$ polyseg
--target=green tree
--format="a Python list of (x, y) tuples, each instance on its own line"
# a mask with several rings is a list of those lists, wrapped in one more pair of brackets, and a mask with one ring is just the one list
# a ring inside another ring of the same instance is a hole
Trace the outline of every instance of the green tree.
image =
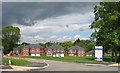
[(4, 52), (3, 50), (4, 54), (8, 54), (9, 52), (13, 50), (13, 49), (19, 41), (21, 35), (20, 34), (20, 29), (17, 27), (9, 26), (5, 26), (7, 27), (3, 27), (2, 30), (2, 44), (4, 48)]
[(30, 45), (30, 43), (24, 42), (23, 41), (21, 45)]
[(43, 43), (39, 43), (40, 46), (45, 46), (45, 44)]
[(47, 42), (46, 41), (45, 46), (46, 48), (53, 45), (55, 43)]
[(66, 48), (64, 49), (66, 54), (68, 55), (68, 48), (72, 46), (73, 44), (73, 43), (69, 41), (66, 41), (59, 44), (64, 47)]
[(75, 46), (80, 46), (84, 48), (85, 48), (86, 51), (86, 47), (84, 43), (78, 38), (73, 44)]
[(18, 47), (20, 55), (21, 53), (22, 55), (22, 51), (24, 47), (24, 45), (19, 45)]
[(87, 44), (86, 47), (86, 52), (93, 50), (94, 50), (95, 44), (94, 42), (91, 42)]
[(52, 46), (52, 43), (50, 42), (46, 42), (45, 44), (41, 43), (38, 44), (44, 47), (44, 49), (43, 49), (45, 56), (46, 54), (46, 48), (49, 48), (47, 47)]
[[(94, 11), (95, 15), (95, 19), (93, 23), (91, 24), (91, 28), (95, 30), (95, 31), (91, 36), (96, 39), (96, 44), (98, 45), (102, 45), (104, 48), (104, 52), (107, 50), (112, 49), (112, 59), (113, 61), (114, 52), (115, 54), (115, 61), (117, 62), (118, 57), (117, 56), (118, 51), (120, 44), (119, 45), (120, 41), (120, 2), (111, 2), (113, 3), (109, 2), (100, 2), (100, 5), (95, 6)], [(120, 54), (119, 55), (120, 57)]]
[(79, 40), (86, 45), (94, 41), (91, 40)]
[(93, 50), (94, 50), (95, 45), (96, 45), (94, 41), (90, 40), (80, 40), (82, 44), (83, 43), (85, 47), (85, 51), (87, 52)]

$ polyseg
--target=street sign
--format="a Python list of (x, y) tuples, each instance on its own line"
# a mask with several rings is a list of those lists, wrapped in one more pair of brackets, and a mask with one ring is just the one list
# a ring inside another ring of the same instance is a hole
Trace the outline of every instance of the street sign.
[(103, 47), (101, 46), (95, 46), (95, 61), (103, 61)]

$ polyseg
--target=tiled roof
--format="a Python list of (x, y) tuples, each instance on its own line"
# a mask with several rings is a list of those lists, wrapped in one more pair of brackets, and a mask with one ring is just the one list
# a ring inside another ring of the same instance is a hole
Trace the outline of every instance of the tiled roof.
[(13, 48), (13, 50), (20, 50), (17, 48)]
[(37, 44), (29, 44), (31, 45), (27, 45), (23, 48), (43, 48), (43, 47)]
[(68, 49), (78, 49), (83, 50), (85, 49), (79, 46), (73, 46)]
[(87, 54), (94, 54), (95, 53), (94, 50), (92, 50), (86, 53)]
[(54, 46), (49, 46), (48, 49), (63, 49), (65, 48), (60, 45), (52, 45)]

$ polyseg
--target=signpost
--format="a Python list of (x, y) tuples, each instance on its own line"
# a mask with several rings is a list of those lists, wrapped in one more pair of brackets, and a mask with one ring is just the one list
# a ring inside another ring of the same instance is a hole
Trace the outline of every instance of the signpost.
[(96, 61), (100, 62), (103, 61), (103, 47), (101, 46), (95, 46), (95, 61)]

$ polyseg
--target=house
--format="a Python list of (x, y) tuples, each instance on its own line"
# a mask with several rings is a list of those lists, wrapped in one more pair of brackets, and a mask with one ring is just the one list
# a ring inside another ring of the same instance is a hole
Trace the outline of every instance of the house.
[(85, 55), (85, 51), (84, 48), (83, 48), (79, 46), (71, 46), (68, 50), (68, 55), (71, 56), (84, 56)]
[(59, 45), (55, 45), (51, 46), (50, 45), (47, 49), (46, 47), (46, 56), (61, 57), (64, 57), (64, 47), (63, 47)]
[(19, 55), (19, 51), (21, 51), (17, 48), (13, 48), (14, 52), (15, 55)]
[(43, 47), (37, 44), (29, 44), (31, 45), (24, 46), (23, 51), (23, 55), (28, 56), (42, 56), (44, 54), (43, 49)]
[(94, 54), (94, 50), (90, 50), (92, 51), (88, 51), (86, 54), (86, 56), (93, 56)]

